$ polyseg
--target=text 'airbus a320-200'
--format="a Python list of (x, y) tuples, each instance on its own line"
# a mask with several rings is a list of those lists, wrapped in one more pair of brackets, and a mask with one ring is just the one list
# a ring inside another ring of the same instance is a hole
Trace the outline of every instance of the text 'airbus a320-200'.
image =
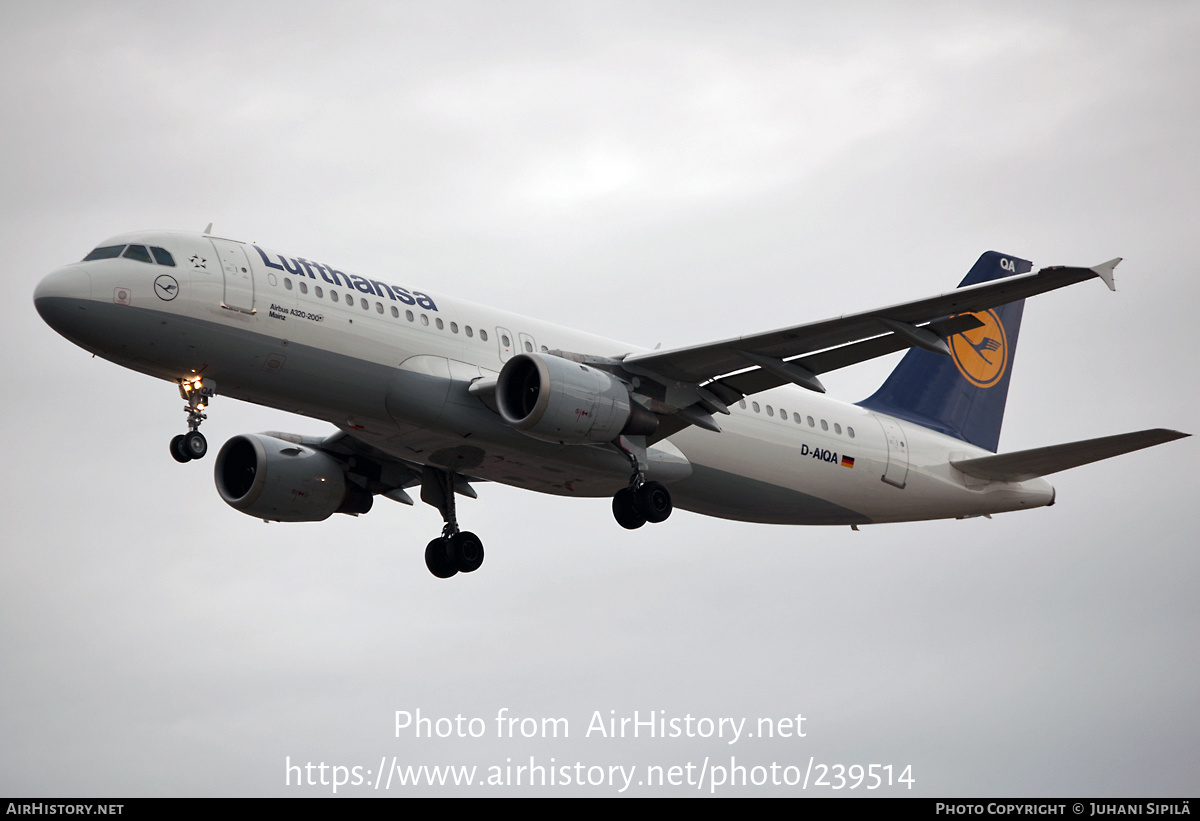
[[(440, 511), (446, 526), (424, 552), (429, 571), (442, 578), (479, 569), (485, 555), (480, 538), (459, 528), (455, 496), (476, 496), (472, 481), (497, 482), (556, 495), (610, 497), (615, 518), (626, 529), (665, 521), (675, 507), (716, 517), (762, 523), (848, 525), (978, 516), (1050, 505), (1056, 496), (1045, 475), (1186, 436), (1176, 431), (1156, 429), (996, 455), (1025, 298), (1097, 277), (1112, 289), (1115, 260), (1093, 267), (1048, 267), (1032, 273), (1030, 262), (995, 252), (983, 253), (957, 289), (938, 296), (724, 341), (652, 351), (415, 288), (412, 284), (361, 276), (330, 265), (211, 235), (150, 230), (116, 237), (42, 279), (33, 297), (39, 314), (59, 334), (102, 358), (175, 384), (186, 403), (188, 431), (173, 438), (169, 451), (180, 463), (203, 457), (208, 447), (199, 429), (209, 401), (219, 394), (324, 420), (339, 430), (322, 438), (274, 432), (235, 436), (222, 447), (214, 463), (217, 490), (229, 506), (264, 520), (306, 522), (369, 511), (376, 495), (412, 505), (409, 488)], [(854, 405), (827, 398), (818, 376), (825, 372), (905, 349), (907, 353), (875, 395)]]

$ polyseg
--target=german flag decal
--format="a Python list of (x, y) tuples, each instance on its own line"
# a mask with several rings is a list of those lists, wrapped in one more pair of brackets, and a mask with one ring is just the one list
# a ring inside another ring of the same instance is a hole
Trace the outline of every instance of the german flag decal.
[(854, 468), (854, 458), (843, 454), (841, 458), (841, 466), (848, 468)]

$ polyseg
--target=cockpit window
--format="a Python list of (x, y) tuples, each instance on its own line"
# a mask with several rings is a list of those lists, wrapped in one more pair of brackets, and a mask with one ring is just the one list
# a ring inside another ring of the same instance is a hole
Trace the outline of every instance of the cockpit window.
[(122, 256), (131, 259), (148, 263), (152, 262), (149, 254), (145, 246), (141, 245), (129, 245)]
[(85, 257), (83, 261), (89, 261), (122, 257), (149, 263), (153, 262), (163, 266), (175, 267), (176, 264), (171, 253), (162, 247), (151, 246), (148, 251), (145, 245), (114, 245), (97, 247)]
[(118, 257), (124, 249), (124, 245), (99, 247), (95, 249), (85, 257), (83, 261), (87, 261), (114, 258)]

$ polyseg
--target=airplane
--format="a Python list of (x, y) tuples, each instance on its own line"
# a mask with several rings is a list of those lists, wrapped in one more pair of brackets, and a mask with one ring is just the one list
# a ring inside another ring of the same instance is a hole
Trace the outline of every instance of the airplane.
[[(369, 512), (377, 495), (411, 506), (410, 488), (442, 514), (444, 530), (425, 547), (426, 566), (439, 579), (475, 571), (485, 558), (480, 537), (459, 527), (456, 496), (476, 497), (475, 484), (496, 482), (559, 496), (612, 497), (613, 516), (627, 530), (665, 521), (676, 508), (725, 519), (776, 524), (851, 525), (979, 516), (1052, 505), (1056, 498), (1048, 474), (1188, 436), (1175, 430), (1155, 429), (1002, 454), (996, 454), (1025, 298), (1098, 277), (1113, 291), (1117, 259), (1092, 267), (1053, 266), (1033, 272), (1029, 261), (989, 250), (980, 257), (956, 290), (932, 297), (767, 332), (691, 346), (649, 350), (426, 291), (392, 278), (377, 279), (213, 234), (211, 224), (204, 232), (148, 231), (116, 236), (41, 279), (34, 292), (35, 309), (56, 332), (95, 355), (178, 386), (189, 428), (171, 440), (169, 453), (181, 464), (205, 457), (209, 446), (199, 428), (217, 394), (328, 421), (338, 432), (323, 437), (277, 432), (237, 435), (224, 444), (215, 459), (215, 483), (222, 500), (243, 513), (269, 521), (310, 522)], [(820, 374), (899, 351), (907, 351), (880, 389), (856, 405), (826, 397)]]

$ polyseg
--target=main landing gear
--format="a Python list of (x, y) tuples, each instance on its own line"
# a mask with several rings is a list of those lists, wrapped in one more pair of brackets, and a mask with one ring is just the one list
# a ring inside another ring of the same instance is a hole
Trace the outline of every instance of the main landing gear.
[[(426, 564), (431, 573), (438, 578), (449, 578), (460, 572), (469, 573), (478, 569), (484, 561), (484, 550), (481, 540), (473, 533), (459, 530), (456, 517), (455, 496), (456, 477), (453, 473), (426, 467), (422, 477), (421, 499), (439, 509), (445, 522), (442, 536), (431, 541), (425, 551)], [(473, 495), (468, 485), (467, 490)]]
[(433, 575), (439, 578), (450, 578), (459, 572), (468, 573), (478, 569), (482, 564), (484, 557), (484, 549), (481, 541), (475, 534), (464, 531), (448, 534), (449, 524), (441, 537), (433, 540), (428, 544), (425, 553), (425, 560), (428, 568)]
[(203, 411), (209, 401), (216, 393), (216, 386), (214, 381), (201, 377), (182, 380), (179, 384), (180, 395), (188, 403), (184, 409), (188, 415), (189, 433), (174, 436), (170, 444), (170, 453), (176, 461), (183, 463), (204, 457), (208, 449), (206, 438), (200, 433), (199, 428), (202, 421), (207, 418)]
[(654, 480), (640, 484), (632, 483), (630, 487), (618, 491), (613, 497), (612, 508), (615, 519), (623, 527), (630, 530), (639, 528), (646, 523), (660, 523), (669, 517), (673, 509), (670, 493), (664, 485)]
[(671, 496), (666, 486), (656, 481), (645, 481), (637, 456), (632, 450), (625, 450), (631, 462), (633, 473), (628, 487), (617, 492), (613, 497), (612, 508), (615, 519), (623, 527), (631, 530), (639, 528), (648, 522), (659, 523), (666, 520), (671, 514), (673, 507)]

